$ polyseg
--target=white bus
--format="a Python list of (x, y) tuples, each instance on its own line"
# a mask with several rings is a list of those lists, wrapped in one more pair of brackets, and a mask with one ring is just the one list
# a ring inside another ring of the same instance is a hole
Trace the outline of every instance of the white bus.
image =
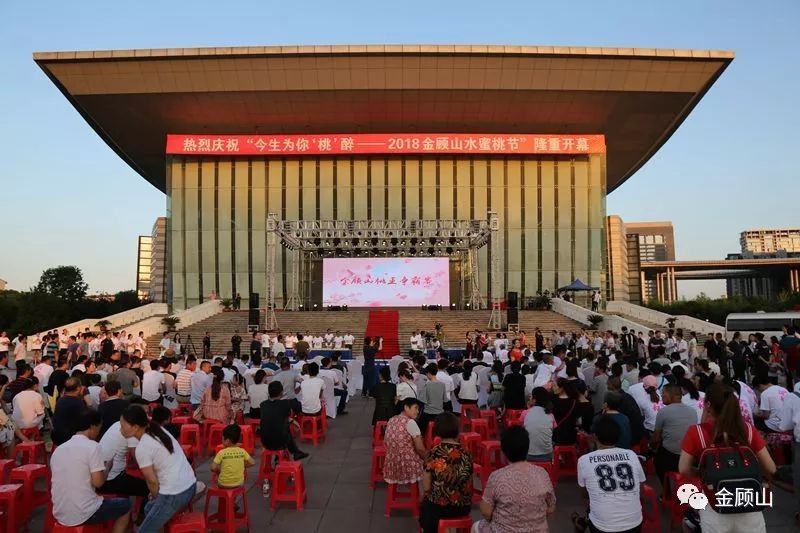
[(771, 336), (781, 337), (784, 325), (790, 325), (797, 329), (800, 328), (800, 312), (796, 311), (792, 312), (773, 312), (737, 313), (729, 314), (726, 319), (726, 337), (729, 341), (737, 330), (741, 332), (743, 340), (747, 340), (748, 336), (752, 333), (762, 332), (768, 342)]

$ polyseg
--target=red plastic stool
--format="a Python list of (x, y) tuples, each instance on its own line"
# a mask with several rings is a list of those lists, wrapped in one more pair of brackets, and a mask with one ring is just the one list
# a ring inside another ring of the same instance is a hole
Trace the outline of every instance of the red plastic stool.
[(470, 533), (473, 523), (471, 517), (467, 516), (467, 517), (456, 519), (440, 519), (438, 522), (437, 533), (447, 533), (451, 532), (456, 533)]
[(301, 462), (297, 461), (288, 461), (277, 464), (274, 474), (275, 480), (271, 496), (270, 510), (274, 511), (278, 502), (285, 502), (294, 503), (298, 510), (303, 510), (307, 497), (303, 466)]
[(242, 424), (240, 425), (241, 435), (241, 442), (240, 446), (251, 455), (251, 456), (255, 454), (255, 433), (253, 429), (250, 425)]
[(9, 477), (11, 472), (17, 465), (15, 459), (0, 459), (0, 485), (8, 483)]
[(206, 442), (206, 447), (210, 456), (217, 446), (221, 445), (223, 440), (222, 433), (226, 426), (222, 424), (215, 424), (210, 428)]
[(262, 449), (258, 475), (259, 481), (263, 481), (268, 479), (272, 482), (275, 467), (272, 465), (275, 463), (279, 464), (282, 462), (291, 461), (291, 457), (287, 449), (279, 450)]
[(476, 418), (471, 421), (471, 431), (480, 435), (481, 440), (489, 440), (490, 431), (489, 427), (489, 423), (487, 420)]
[[(481, 465), (477, 463), (473, 463), (473, 475), (471, 480), (472, 488), (472, 504), (479, 504), (482, 499), (482, 495), (485, 485), (483, 473), (483, 469)], [(475, 485), (474, 480), (474, 476), (478, 476), (481, 484), (480, 489)]]
[(20, 430), (23, 435), (30, 440), (37, 441), (41, 440), (41, 436), (39, 428), (34, 427), (32, 428), (28, 428)]
[(15, 448), (15, 455), (21, 465), (30, 464), (46, 464), (47, 462), (45, 443), (42, 441), (29, 441), (17, 444)]
[[(260, 426), (261, 424), (260, 419), (249, 418), (245, 418), (245, 424), (251, 427), (254, 435), (255, 436), (260, 434)], [(255, 439), (255, 446), (261, 446), (260, 439)]]
[[(17, 514), (25, 520), (31, 515), (33, 509), (41, 505), (46, 505), (51, 501), (50, 490), (50, 476), (48, 466), (37, 464), (28, 464), (12, 469), (9, 479), (12, 484), (22, 484), (23, 488), (23, 512)], [(44, 481), (44, 490), (36, 490), (36, 483), (39, 479)]]
[(50, 530), (50, 533), (107, 533), (113, 526), (113, 522), (109, 522), (102, 524), (87, 524), (76, 526), (66, 526), (59, 523), (55, 522)]
[(171, 421), (174, 425), (178, 426), (182, 426), (186, 424), (194, 423), (192, 418), (188, 416), (172, 416)]
[[(5, 531), (17, 531), (18, 527), (22, 525), (24, 512), (23, 505), (23, 485), (19, 484), (2, 484), (0, 487), (0, 506), (3, 510), (3, 519), (2, 524)], [(11, 528), (5, 529), (5, 524), (10, 524)]]
[[(243, 486), (233, 488), (225, 488), (209, 487), (207, 491), (204, 511), (204, 515), (208, 529), (220, 530), (226, 533), (234, 533), (238, 527), (245, 527), (249, 529), (249, 517), (246, 491)], [(217, 498), (218, 503), (217, 508), (217, 513), (209, 516), (209, 505), (212, 498)], [(234, 506), (238, 496), (240, 495), (243, 502), (241, 512), (236, 512)]]
[(212, 427), (218, 425), (226, 426), (222, 421), (211, 419), (207, 419), (202, 422), (201, 427), (202, 440), (205, 444), (208, 449), (207, 443), (209, 438), (209, 434)]
[(499, 428), (498, 424), (497, 413), (492, 408), (487, 410), (480, 410), (480, 418), (486, 420), (489, 424), (489, 437), (492, 439), (499, 439)]
[(702, 491), (702, 486), (701, 481), (697, 478), (684, 476), (677, 472), (667, 472), (662, 484), (663, 488), (662, 496), (664, 505), (669, 511), (670, 515), (670, 528), (676, 527), (682, 524), (684, 511), (679, 500), (677, 498), (677, 490), (683, 485), (688, 483), (694, 485), (698, 491)]
[(386, 458), (386, 450), (384, 446), (378, 446), (373, 448), (371, 465), (370, 482), (369, 486), (374, 489), (376, 482), (384, 482), (384, 475), (383, 471)]
[(588, 453), (590, 450), (590, 439), (589, 435), (581, 431), (577, 431), (577, 437), (576, 446), (579, 456)]
[(529, 461), (527, 463), (534, 465), (543, 469), (547, 472), (551, 480), (554, 490), (556, 487), (558, 480), (553, 463), (549, 462)]
[(461, 406), (460, 421), (460, 425), (461, 431), (468, 431), (471, 427), (471, 423), (472, 421), (481, 417), (481, 412), (477, 405), (471, 404)]
[(175, 516), (166, 524), (166, 533), (201, 533), (207, 530), (206, 522), (204, 514), (199, 512), (186, 512)]
[(458, 437), (459, 441), (464, 449), (468, 451), (472, 456), (474, 461), (477, 457), (479, 452), (479, 446), (482, 439), (480, 433), (470, 432), (459, 433)]
[(300, 416), (300, 426), (301, 430), (300, 434), (300, 438), (306, 440), (310, 440), (314, 446), (317, 446), (319, 440), (323, 439), (325, 434), (324, 425), (325, 418), (324, 413), (314, 416), (304, 415), (306, 414)]
[(188, 461), (194, 466), (194, 461), (193, 446), (189, 444), (183, 444), (185, 445), (181, 445), (181, 447)]
[(503, 419), (504, 425), (506, 428), (514, 426), (519, 426), (523, 425), (524, 410), (517, 410), (507, 409), (504, 414)]
[(326, 405), (323, 401), (320, 415), (322, 419), (322, 423), (323, 435), (327, 433), (328, 427), (328, 419), (327, 414)]
[(373, 447), (383, 446), (385, 434), (388, 422), (386, 421), (377, 421), (374, 428), (373, 433), (372, 443)]
[(238, 425), (243, 425), (245, 424), (243, 411), (236, 411), (234, 418), (234, 423)]
[(399, 490), (400, 485), (394, 484), (389, 484), (387, 492), (385, 510), (385, 516), (389, 518), (392, 510), (406, 509), (411, 510), (413, 518), (419, 518), (419, 488), (417, 482), (410, 485), (410, 491), (405, 491)]
[(766, 435), (766, 439), (772, 458), (777, 466), (785, 465), (786, 461), (785, 448), (792, 445), (793, 441), (792, 433), (769, 433)]
[(501, 450), (500, 441), (494, 440), (480, 442), (479, 446), (478, 461), (481, 466), (481, 480), (482, 486), (484, 486), (490, 474), (495, 470), (503, 466), (505, 460)]
[(556, 477), (560, 479), (567, 476), (577, 476), (577, 464), (578, 456), (577, 447), (574, 445), (557, 445), (553, 447), (553, 465), (554, 463)]
[(433, 436), (434, 428), (434, 421), (430, 421), (427, 425), (424, 438), (424, 443), (426, 448), (430, 449), (433, 445), (434, 435)]
[(200, 456), (202, 448), (200, 426), (197, 424), (190, 423), (181, 426), (180, 431), (179, 442), (182, 446), (187, 445), (191, 446), (192, 450), (192, 456)]
[(640, 487), (640, 492), (642, 507), (643, 518), (642, 531), (654, 532), (662, 530), (660, 516), (660, 509), (654, 489), (644, 482)]

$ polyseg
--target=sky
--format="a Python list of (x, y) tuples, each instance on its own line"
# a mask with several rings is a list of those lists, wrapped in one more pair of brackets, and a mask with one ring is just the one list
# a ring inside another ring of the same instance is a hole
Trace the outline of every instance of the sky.
[[(796, 194), (798, 179), (796, 126), (800, 121), (798, 60), (800, 0), (776, 0), (766, 3), (738, 0), (644, 2), (640, 0), (494, 1), (453, 0), (384, 2), (311, 0), (303, 2), (182, 0), (122, 2), (85, 0), (74, 2), (3, 0), (0, 4), (0, 185), (4, 208), (0, 220), (0, 276), (11, 288), (24, 290), (34, 285), (43, 269), (62, 264), (80, 266), (92, 292), (135, 289), (137, 235), (149, 234), (155, 218), (165, 214), (166, 197), (132, 170), (107, 147), (31, 60), (34, 51), (257, 45), (332, 44), (496, 44), (720, 49), (735, 51), (735, 60), (667, 143), (642, 169), (608, 197), (607, 211), (629, 221), (672, 220), (675, 230), (677, 259), (721, 258), (739, 250), (738, 233), (752, 227), (800, 226)], [(724, 282), (679, 282), (679, 293), (690, 298), (701, 290), (712, 296), (724, 293)]]

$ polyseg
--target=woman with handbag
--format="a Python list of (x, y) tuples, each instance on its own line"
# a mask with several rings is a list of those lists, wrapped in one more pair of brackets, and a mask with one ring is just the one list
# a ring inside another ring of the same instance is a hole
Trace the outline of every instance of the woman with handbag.
[(552, 413), (556, 423), (553, 430), (553, 442), (557, 445), (569, 445), (576, 444), (577, 440), (577, 420), (579, 415), (578, 404), (579, 396), (577, 391), (573, 382), (565, 378), (559, 378), (555, 383), (553, 390), (554, 396), (552, 400)]

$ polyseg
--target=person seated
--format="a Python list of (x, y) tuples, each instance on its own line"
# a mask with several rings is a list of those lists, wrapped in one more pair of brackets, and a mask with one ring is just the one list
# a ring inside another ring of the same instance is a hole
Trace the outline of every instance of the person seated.
[(130, 518), (130, 502), (128, 498), (104, 498), (95, 492), (105, 484), (107, 476), (101, 445), (96, 441), (102, 425), (102, 419), (99, 412), (84, 407), (75, 414), (72, 426), (76, 432), (65, 442), (61, 443), (52, 455), (50, 464), (51, 474), (51, 496), (53, 504), (53, 515), (57, 522), (65, 526), (77, 526), (87, 524), (102, 524), (109, 521), (114, 521), (112, 533), (122, 533), (128, 529)]
[(77, 430), (75, 428), (75, 423), (79, 414), (88, 406), (84, 398), (85, 390), (79, 377), (70, 377), (65, 383), (63, 395), (57, 400), (52, 422), (53, 426), (52, 439), (55, 445), (60, 446), (70, 440)]
[(470, 515), (472, 497), (473, 456), (458, 442), (459, 426), (459, 418), (452, 413), (442, 413), (435, 420), (434, 433), (442, 442), (431, 449), (425, 462), (423, 476), (423, 486), (424, 496), (420, 512), (420, 526), (423, 533), (437, 533), (439, 519), (444, 519), (464, 517)]
[(595, 433), (598, 425), (602, 416), (610, 417), (619, 426), (619, 440), (614, 444), (619, 448), (630, 449), (632, 444), (631, 433), (631, 422), (626, 415), (620, 412), (622, 404), (622, 399), (621, 392), (606, 392), (605, 399), (604, 408), (600, 416), (597, 417), (592, 427), (592, 433)]
[(280, 450), (287, 449), (297, 461), (305, 458), (309, 455), (301, 451), (297, 446), (289, 429), (290, 419), (291, 414), (299, 415), (303, 410), (297, 398), (287, 399), (282, 398), (284, 391), (281, 381), (273, 381), (268, 385), (269, 399), (262, 402), (259, 407), (260, 415), (260, 438), (265, 449), (274, 450)]
[(596, 420), (595, 433), (598, 443), (598, 450), (583, 455), (578, 459), (577, 478), (578, 485), (583, 488), (584, 496), (588, 495), (589, 503), (588, 524), (584, 518), (573, 515), (576, 530), (584, 530), (587, 526), (592, 533), (640, 531), (643, 518), (640, 496), (640, 487), (647, 479), (637, 455), (631, 451), (616, 446), (620, 439), (620, 426), (610, 415), (602, 415)]
[(120, 417), (126, 408), (130, 405), (129, 401), (124, 399), (120, 382), (116, 381), (110, 381), (105, 384), (104, 389), (106, 399), (100, 403), (97, 409), (103, 419), (103, 423), (100, 436), (102, 437), (109, 428), (115, 423), (119, 421)]
[(513, 426), (503, 432), (501, 438), (501, 449), (510, 464), (497, 470), (490, 475), (485, 486), (480, 504), (480, 512), (484, 519), (474, 523), (472, 533), (492, 533), (510, 531), (524, 531), (528, 533), (548, 533), (547, 516), (555, 512), (556, 506), (556, 498), (550, 477), (544, 469), (527, 462), (526, 458), (530, 447), (528, 432), (522, 426)]
[(162, 406), (157, 406), (152, 410), (151, 420), (172, 435), (176, 440), (180, 438), (180, 427), (171, 422), (172, 416), (172, 411), (166, 407)]
[(300, 384), (302, 401), (301, 402), (303, 414), (310, 416), (316, 416), (322, 413), (322, 400), (326, 386), (324, 381), (319, 376), (319, 365), (314, 362), (308, 364), (308, 377)]
[(45, 415), (44, 399), (38, 389), (38, 378), (32, 377), (25, 382), (25, 389), (15, 395), (12, 402), (13, 406), (12, 418), (16, 424), (20, 429), (39, 428), (41, 425)]
[(147, 483), (143, 478), (131, 475), (126, 471), (129, 454), (134, 452), (139, 441), (135, 437), (125, 438), (121, 433), (121, 420), (117, 419), (102, 436), (99, 442), (107, 472), (105, 483), (97, 490), (100, 494), (123, 495), (127, 496), (140, 497), (140, 516), (144, 515), (145, 506), (148, 500), (149, 490)]
[(531, 408), (526, 412), (523, 425), (528, 433), (530, 443), (528, 453), (527, 460), (537, 462), (548, 462), (552, 460), (553, 446), (553, 429), (555, 425), (554, 416), (549, 412), (550, 397), (546, 389), (542, 387), (535, 387), (532, 392), (530, 404)]
[(760, 398), (759, 411), (754, 413), (755, 425), (758, 429), (767, 433), (773, 433), (780, 432), (781, 418), (785, 398), (789, 393), (786, 389), (771, 382), (767, 377), (757, 376), (753, 380), (753, 388), (760, 392)]
[(245, 479), (245, 469), (255, 465), (255, 462), (246, 450), (242, 449), (238, 444), (241, 439), (241, 428), (235, 424), (230, 424), (223, 429), (222, 435), (224, 448), (217, 453), (214, 458), (210, 467), (211, 471), (218, 474), (217, 483), (220, 488), (233, 488), (243, 486)]
[(679, 384), (671, 384), (664, 387), (662, 394), (663, 408), (657, 412), (654, 432), (651, 437), (651, 448), (658, 450), (654, 459), (654, 463), (658, 478), (662, 483), (667, 472), (677, 472), (678, 468), (682, 441), (688, 429), (697, 423), (697, 416), (694, 409), (682, 403), (683, 391)]

